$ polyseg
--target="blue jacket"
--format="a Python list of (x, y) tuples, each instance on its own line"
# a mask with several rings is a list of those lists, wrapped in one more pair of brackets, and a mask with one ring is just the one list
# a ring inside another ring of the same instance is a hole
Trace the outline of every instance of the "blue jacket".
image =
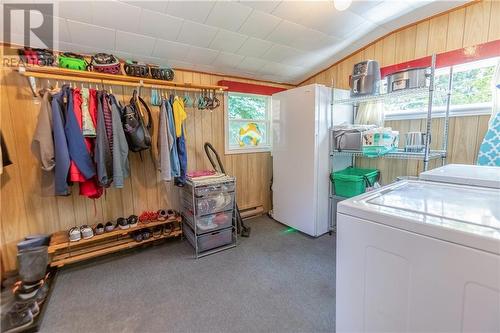
[(74, 162), (85, 179), (89, 179), (96, 175), (96, 170), (86, 146), (81, 128), (77, 121), (76, 117), (73, 110), (73, 96), (71, 88), (65, 85), (62, 89), (67, 100), (66, 116), (65, 131), (70, 159)]
[(55, 195), (69, 195), (70, 193), (67, 180), (70, 166), (70, 159), (66, 137), (64, 127), (65, 129), (65, 114), (64, 97), (67, 93), (67, 90), (63, 87), (60, 92), (54, 95), (52, 101), (52, 120), (54, 140), (55, 171)]

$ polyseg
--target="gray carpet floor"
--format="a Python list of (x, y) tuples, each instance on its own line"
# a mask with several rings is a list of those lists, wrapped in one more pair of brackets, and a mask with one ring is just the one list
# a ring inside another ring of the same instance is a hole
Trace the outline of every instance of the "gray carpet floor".
[(42, 326), (41, 332), (333, 332), (335, 319), (335, 236), (325, 235), (315, 239), (295, 231), (266, 217), (261, 217), (247, 222), (252, 228), (251, 238), (240, 238), (238, 247), (196, 260), (193, 257), (193, 250), (186, 240), (178, 240), (64, 269), (59, 274)]

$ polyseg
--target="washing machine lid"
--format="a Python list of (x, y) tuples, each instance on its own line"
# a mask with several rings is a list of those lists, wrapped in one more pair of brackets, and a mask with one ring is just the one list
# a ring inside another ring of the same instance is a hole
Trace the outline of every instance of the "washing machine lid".
[(419, 178), (423, 180), (459, 184), (478, 186), (496, 188), (500, 188), (500, 167), (457, 164), (451, 164), (420, 173)]
[(404, 180), (344, 201), (340, 202), (337, 209), (338, 213), (352, 216), (440, 239), (494, 253), (500, 255), (500, 190), (496, 189), (450, 184), (435, 182)]

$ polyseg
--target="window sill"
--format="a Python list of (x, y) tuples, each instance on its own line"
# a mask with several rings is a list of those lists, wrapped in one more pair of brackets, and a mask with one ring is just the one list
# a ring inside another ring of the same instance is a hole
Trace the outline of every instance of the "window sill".
[[(451, 117), (476, 116), (483, 115), (490, 115), (492, 111), (492, 107), (491, 103), (485, 103), (483, 104), (479, 104), (464, 106), (455, 107), (451, 107), (449, 115)], [(427, 119), (427, 110), (419, 110), (419, 111), (400, 113), (392, 113), (385, 116), (385, 121), (407, 120), (420, 119)], [(441, 118), (445, 117), (446, 111), (444, 107), (434, 108), (432, 115), (432, 118)]]
[(239, 149), (235, 148), (226, 148), (225, 150), (225, 154), (228, 155), (240, 154), (257, 153), (262, 153), (271, 152), (271, 147), (263, 147), (261, 148), (243, 148)]

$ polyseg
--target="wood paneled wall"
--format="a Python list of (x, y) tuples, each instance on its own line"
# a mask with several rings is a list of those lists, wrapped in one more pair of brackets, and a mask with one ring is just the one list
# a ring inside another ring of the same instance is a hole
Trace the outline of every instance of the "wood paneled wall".
[[(352, 71), (353, 65), (361, 60), (372, 59), (377, 60), (381, 66), (387, 66), (442, 52), (449, 51), (486, 42), (500, 39), (500, 1), (479, 1), (446, 13), (428, 19), (394, 32), (369, 45), (343, 60), (302, 83), (302, 85), (318, 83), (330, 86), (333, 78), (336, 88), (349, 89), (348, 78)], [(459, 163), (474, 164), (477, 156), (479, 146), (486, 131), (489, 116), (480, 116), (454, 117), (450, 119), (449, 146), (449, 154), (448, 163)], [(423, 166), (422, 162), (364, 158), (357, 161), (360, 167), (373, 167), (381, 170), (383, 183), (392, 182), (397, 176), (416, 176), (421, 171)], [(402, 120), (400, 121), (389, 121), (385, 124), (400, 132), (400, 136), (409, 131), (425, 131), (425, 120)], [(443, 119), (433, 119), (432, 128), (433, 149), (440, 149), (442, 143)], [(438, 163), (434, 160), (429, 167), (435, 167)]]
[[(47, 233), (67, 229), (71, 226), (104, 222), (134, 213), (138, 214), (145, 210), (156, 210), (167, 207), (177, 207), (178, 189), (170, 183), (161, 182), (149, 152), (142, 154), (143, 161), (136, 153), (129, 153), (131, 177), (126, 180), (124, 189), (109, 189), (101, 198), (94, 201), (78, 195), (78, 186), (74, 187), (72, 195), (67, 197), (43, 197), (40, 192), (40, 167), (30, 150), (30, 146), (39, 110), (39, 101), (32, 96), (26, 78), (8, 69), (0, 70), (1, 80), (0, 105), (1, 117), (0, 124), (13, 165), (6, 167), (1, 177), (1, 190), (0, 194), (1, 214), (0, 238), (3, 264), (6, 270), (16, 268), (16, 243), (28, 234)], [(187, 108), (188, 116), (186, 126), (189, 170), (202, 169), (212, 169), (204, 153), (203, 144), (210, 141), (221, 155), (228, 173), (237, 177), (237, 199), (241, 209), (259, 206), (263, 206), (267, 211), (270, 207), (270, 196), (269, 187), (272, 169), (270, 153), (261, 153), (224, 155), (224, 104), (212, 111), (201, 111), (195, 108)], [(176, 71), (176, 81), (206, 84), (216, 84), (220, 80), (233, 78), (183, 71)], [(124, 104), (128, 103), (133, 88), (113, 86), (108, 88)], [(156, 131), (158, 127), (158, 107), (151, 106), (155, 122), (154, 145), (156, 145)], [(150, 97), (150, 89), (144, 89), (142, 95), (147, 102)], [(48, 82), (39, 82), (40, 87)], [(194, 100), (194, 93), (190, 92), (190, 96)], [(247, 82), (256, 82), (249, 80), (239, 80)], [(291, 86), (278, 85), (287, 88)]]

